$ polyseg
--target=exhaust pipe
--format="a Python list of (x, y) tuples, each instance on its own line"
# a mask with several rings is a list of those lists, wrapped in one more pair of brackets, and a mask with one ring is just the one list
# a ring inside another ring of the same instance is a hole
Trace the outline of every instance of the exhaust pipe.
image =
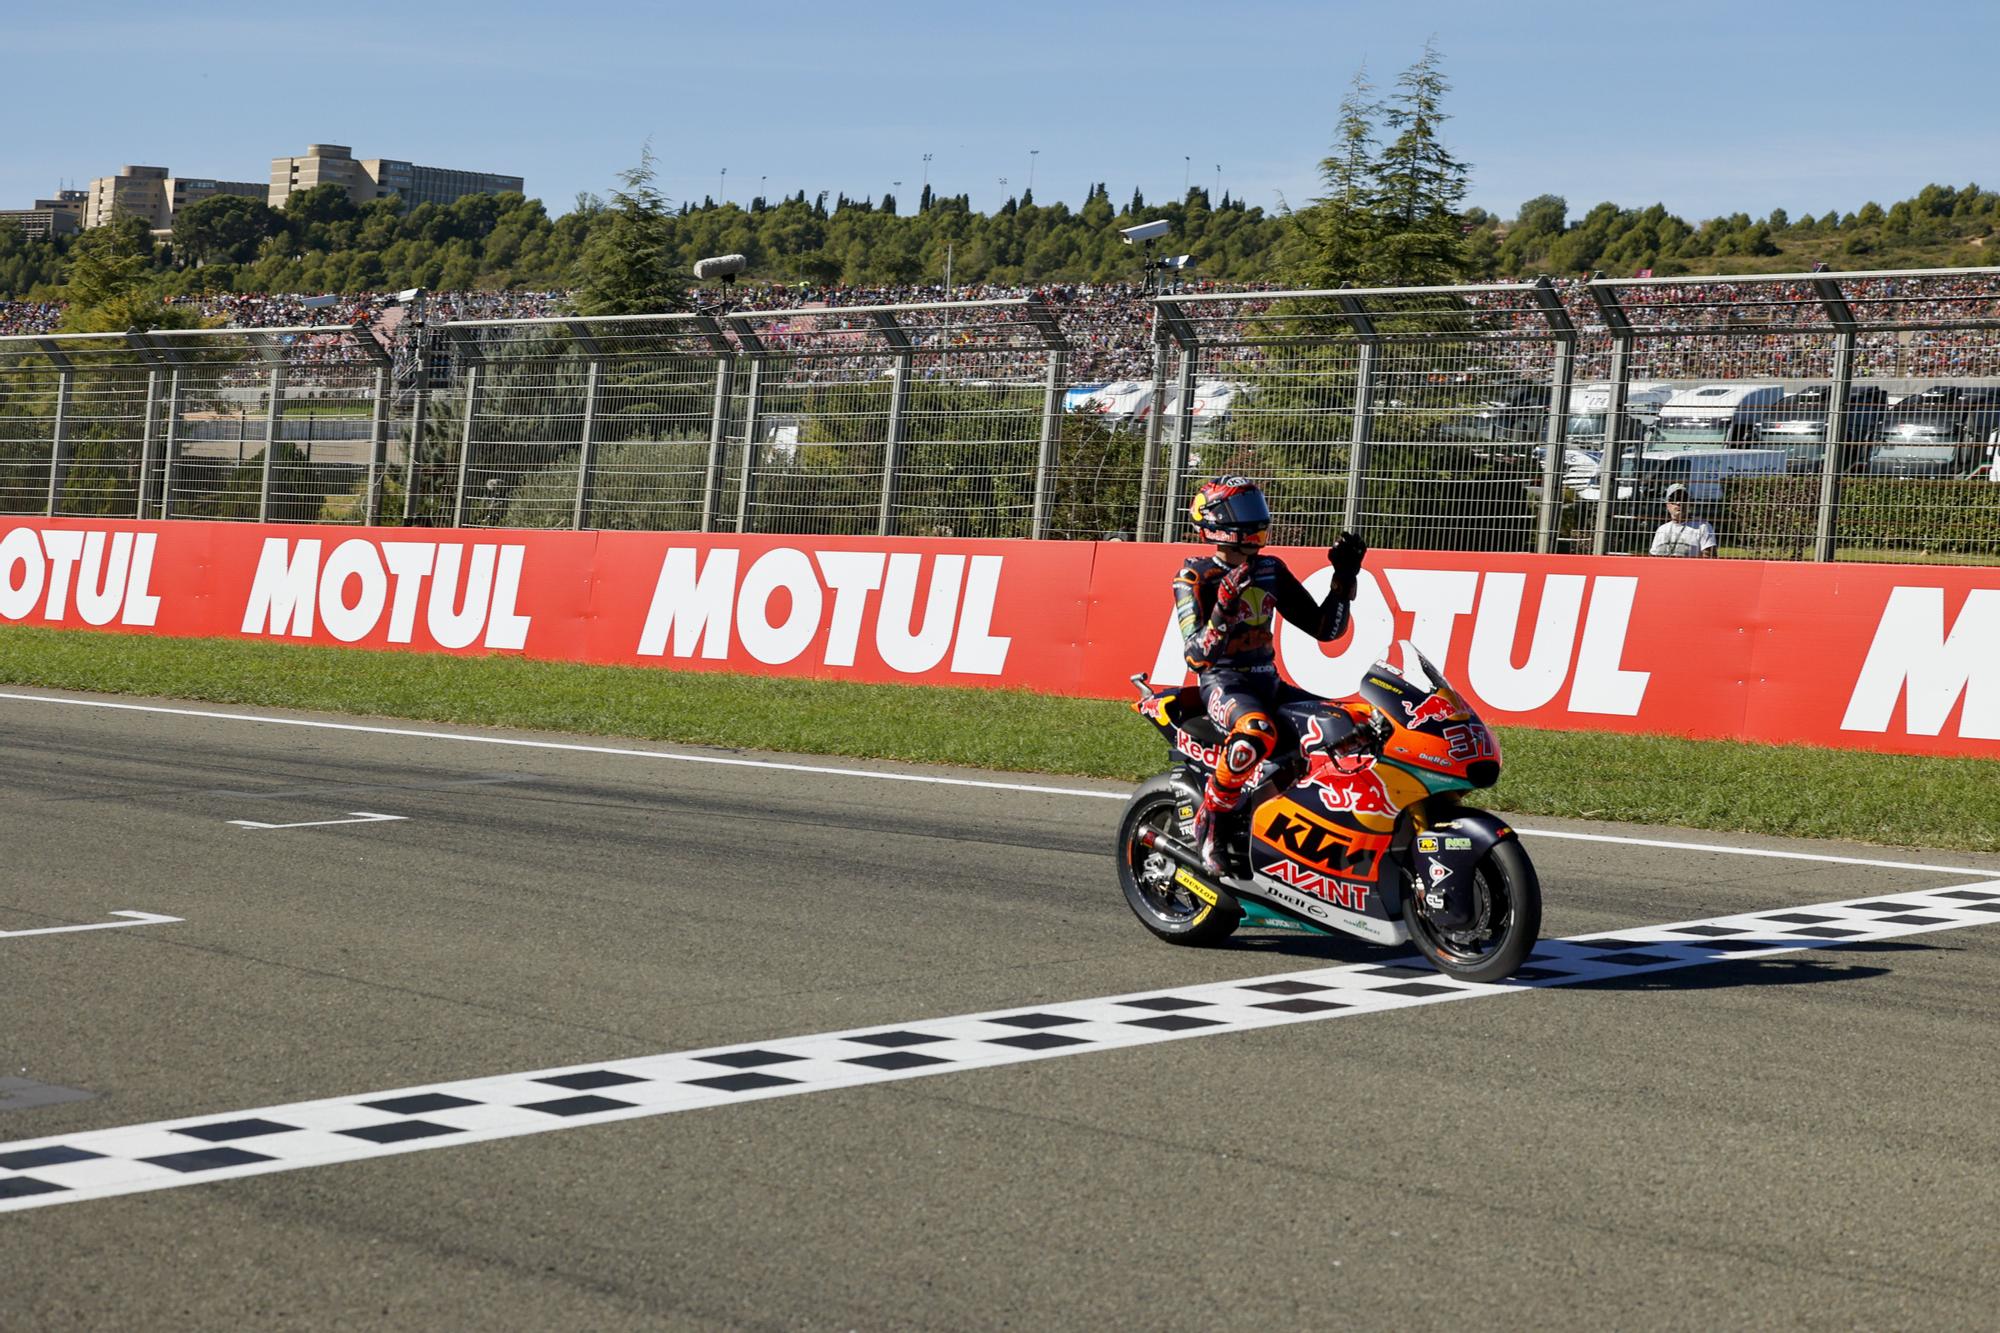
[(1160, 853), (1176, 863), (1180, 870), (1195, 880), (1207, 891), (1216, 895), (1221, 901), (1241, 911), (1232, 892), (1212, 876), (1194, 850), (1154, 829), (1143, 827), (1138, 832), (1137, 839), (1141, 846)]

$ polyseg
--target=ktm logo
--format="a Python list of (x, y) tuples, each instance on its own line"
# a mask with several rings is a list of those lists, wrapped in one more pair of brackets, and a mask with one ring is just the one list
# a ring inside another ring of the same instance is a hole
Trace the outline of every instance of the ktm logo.
[(1334, 875), (1365, 881), (1375, 879), (1380, 847), (1358, 846), (1355, 839), (1340, 830), (1280, 811), (1273, 815), (1261, 832), (1263, 838), (1281, 848), (1295, 859)]

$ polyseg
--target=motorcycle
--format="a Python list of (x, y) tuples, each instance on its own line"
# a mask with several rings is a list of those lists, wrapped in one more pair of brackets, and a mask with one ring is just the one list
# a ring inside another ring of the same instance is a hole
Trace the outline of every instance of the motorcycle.
[(1441, 672), (1411, 645), (1404, 645), (1429, 684), (1425, 689), (1381, 662), (1366, 673), (1356, 697), (1367, 722), (1352, 733), (1332, 717), (1342, 705), (1310, 697), (1273, 708), (1285, 743), (1250, 779), (1232, 873), (1216, 877), (1204, 867), (1191, 831), (1207, 778), (1221, 758), (1225, 732), (1206, 717), (1197, 688), (1154, 690), (1137, 674), (1135, 711), (1158, 728), (1169, 747), (1175, 767), (1142, 783), (1125, 809), (1119, 832), (1119, 876), (1128, 904), (1148, 930), (1167, 942), (1189, 945), (1217, 944), (1241, 926), (1354, 936), (1390, 947), (1412, 942), (1441, 973), (1470, 982), (1501, 981), (1519, 968), (1539, 937), (1542, 895), (1534, 867), (1514, 831), (1494, 815), (1461, 803), (1462, 793), (1496, 784), (1502, 767), (1499, 743)]

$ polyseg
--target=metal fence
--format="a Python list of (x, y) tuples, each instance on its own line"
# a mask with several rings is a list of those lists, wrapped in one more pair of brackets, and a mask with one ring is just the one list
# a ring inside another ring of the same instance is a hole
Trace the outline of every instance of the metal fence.
[(1203, 476), (1242, 471), (1268, 487), (1281, 543), (1322, 544), (1347, 527), (1386, 547), (1615, 554), (1647, 551), (1677, 482), (1731, 557), (2000, 561), (2000, 488), (1991, 478), (2000, 431), (2000, 268), (1298, 292), (1168, 293), (1152, 301), (1151, 326), (1117, 325), (1151, 380), (1081, 390), (1070, 381), (1072, 351), (1106, 342), (1083, 297), (621, 317), (425, 323), (417, 309), (386, 339), (365, 326), (0, 337), (0, 512), (458, 526), (1185, 540), (1189, 491)]

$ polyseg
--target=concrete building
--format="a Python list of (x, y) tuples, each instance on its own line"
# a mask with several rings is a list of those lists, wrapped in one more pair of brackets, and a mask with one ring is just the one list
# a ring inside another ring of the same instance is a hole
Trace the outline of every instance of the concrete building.
[(137, 216), (145, 219), (152, 230), (170, 230), (175, 212), (188, 205), (220, 194), (262, 199), (266, 188), (258, 183), (175, 177), (164, 167), (124, 165), (117, 175), (92, 179), (84, 204), (83, 226), (101, 226), (120, 216)]
[(0, 226), (17, 226), (31, 236), (40, 237), (71, 235), (81, 230), (89, 192), (82, 190), (60, 189), (55, 199), (36, 199), (29, 209), (0, 210)]
[(355, 159), (349, 146), (311, 143), (303, 156), (273, 158), (266, 202), (273, 208), (282, 208), (290, 193), (329, 183), (342, 185), (357, 206), (378, 198), (396, 196), (415, 203), (447, 204), (467, 194), (523, 191), (523, 177), (424, 166), (393, 159)]

